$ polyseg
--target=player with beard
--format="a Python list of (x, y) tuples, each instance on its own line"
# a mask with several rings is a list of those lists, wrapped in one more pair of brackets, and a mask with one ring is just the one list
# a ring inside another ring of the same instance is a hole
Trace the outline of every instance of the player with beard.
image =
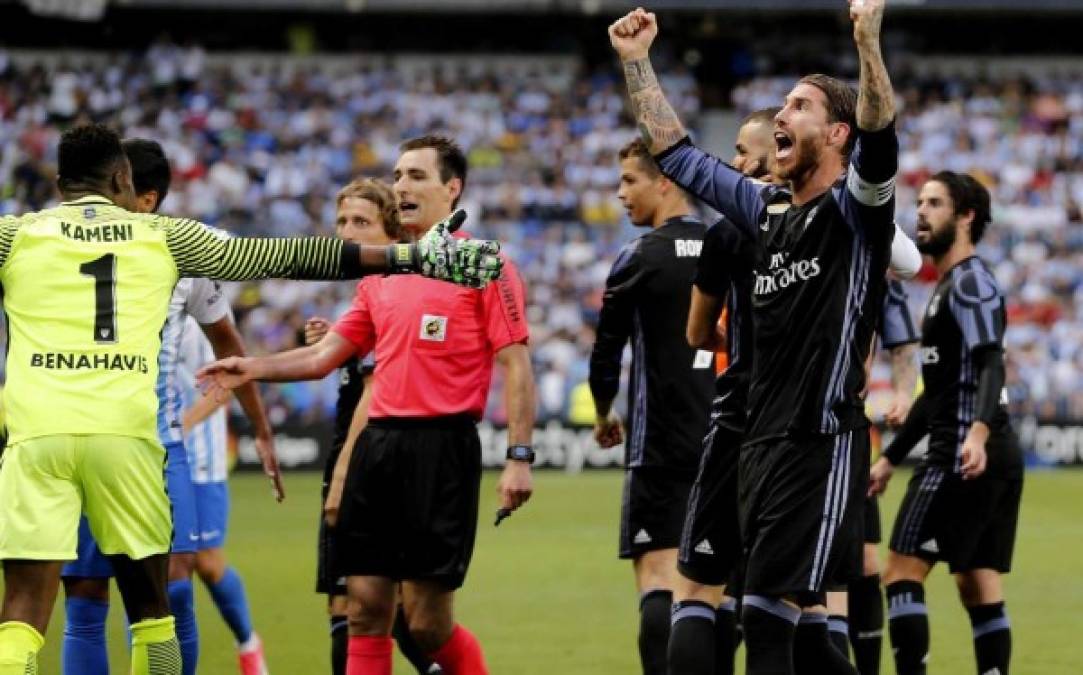
[[(400, 588), (411, 635), (424, 652), (449, 675), (482, 675), (488, 671), (479, 642), (466, 628), (454, 622), (453, 604), (456, 590), (464, 583), (475, 541), (481, 472), (481, 448), (476, 426), (485, 409), (494, 361), (504, 366), (509, 449), (498, 489), (502, 512), (509, 513), (526, 502), (532, 492), (534, 393), (522, 281), (510, 262), (504, 261), (504, 275), (487, 289), (458, 292), (427, 284), (400, 284), (395, 276), (376, 278), (359, 286), (353, 305), (319, 344), (267, 357), (224, 360), (203, 369), (200, 376), (227, 390), (249, 380), (284, 381), (322, 377), (354, 355), (375, 354), (373, 397), (366, 425), (356, 444), (365, 451), (352, 453), (336, 529), (337, 566), (347, 577), (350, 633), (347, 662), (348, 675), (390, 675), (392, 662), (391, 632)], [(468, 164), (460, 147), (446, 137), (424, 136), (404, 142), (394, 173), (394, 190), (403, 230), (411, 239), (454, 212), (465, 185)]]
[[(775, 171), (789, 183), (789, 189), (757, 182), (694, 147), (661, 89), (647, 55), (658, 29), (655, 16), (639, 8), (609, 27), (611, 42), (623, 61), (632, 107), (642, 132), (664, 173), (718, 210), (758, 243), (754, 263), (753, 315), (756, 353), (750, 385), (746, 434), (739, 461), (740, 523), (747, 556), (743, 615), (750, 675), (793, 673), (795, 660), (803, 672), (854, 673), (853, 667), (829, 644), (823, 593), (851, 548), (853, 519), (858, 517), (868, 469), (868, 436), (862, 396), (865, 380), (864, 365), (881, 307), (893, 235), (894, 187), (898, 158), (893, 91), (879, 50), (883, 0), (867, 0), (849, 5), (860, 66), (859, 92), (836, 79), (816, 74), (799, 80), (776, 119)], [(803, 611), (815, 639), (802, 640), (798, 654), (793, 653), (795, 629)]]
[(628, 392), (629, 424), (620, 530), (620, 558), (632, 559), (640, 602), (639, 650), (642, 669), (646, 675), (665, 675), (671, 611), (682, 522), (700, 456), (713, 380), (714, 353), (691, 348), (683, 337), (690, 302), (688, 288), (694, 276), (706, 228), (693, 214), (685, 192), (662, 175), (644, 142), (637, 138), (619, 151), (621, 173), (618, 195), (633, 225), (651, 230), (623, 247), (608, 276), (590, 361), (589, 380), (596, 410), (595, 437), (601, 447), (613, 447), (624, 441), (621, 420), (611, 406), (618, 392), (623, 348), (631, 340), (632, 360)]
[[(685, 336), (691, 346), (714, 351), (723, 346), (716, 329), (723, 306), (727, 307), (724, 344), (728, 368), (717, 377), (707, 433), (702, 440), (702, 456), (687, 504), (680, 541), (668, 653), (670, 675), (731, 675), (737, 643), (736, 599), (722, 593), (733, 577), (742, 548), (737, 520), (737, 460), (746, 421), (745, 409), (752, 357), (751, 304), (753, 278), (751, 260), (755, 253), (755, 242), (724, 218), (707, 229), (693, 284)], [(775, 116), (780, 108), (755, 111), (744, 119), (737, 135), (732, 165), (750, 177), (769, 180)]]
[(896, 466), (922, 437), (929, 435), (928, 450), (911, 479), (894, 526), (884, 578), (887, 590), (889, 629), (899, 675), (925, 674), (929, 645), (929, 629), (923, 584), (936, 561), (946, 561), (957, 583), (960, 598), (971, 618), (978, 673), (1009, 673), (1011, 637), (1000, 577), (1010, 570), (1023, 481), (1023, 456), (1007, 415), (1004, 387), (1003, 339), (1006, 322), (1005, 299), (990, 269), (974, 249), (990, 222), (990, 193), (972, 177), (944, 170), (923, 184), (918, 201), (918, 241), (921, 251), (932, 258), (940, 277), (922, 321), (921, 361), (925, 388), (914, 404), (901, 431), (872, 469), (870, 493), (882, 493)]

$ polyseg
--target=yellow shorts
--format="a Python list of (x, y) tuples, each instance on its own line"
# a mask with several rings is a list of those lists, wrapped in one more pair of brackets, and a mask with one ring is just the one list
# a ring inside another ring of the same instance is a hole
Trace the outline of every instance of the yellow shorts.
[(80, 514), (85, 513), (100, 549), (105, 555), (124, 554), (134, 560), (169, 552), (172, 538), (172, 517), (164, 481), (165, 451), (160, 443), (137, 437), (102, 435), (52, 435), (33, 438), (7, 447), (0, 459), (0, 559), (50, 560), (55, 561), (74, 560), (77, 556), (77, 537)]

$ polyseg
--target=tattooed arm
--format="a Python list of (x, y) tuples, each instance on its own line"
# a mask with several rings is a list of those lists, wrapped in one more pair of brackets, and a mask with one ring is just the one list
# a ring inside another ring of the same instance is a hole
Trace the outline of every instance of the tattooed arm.
[(621, 58), (629, 95), (634, 115), (641, 134), (652, 154), (659, 154), (683, 139), (687, 134), (675, 111), (666, 99), (649, 60), (648, 50), (658, 32), (657, 20), (654, 14), (637, 9), (614, 23), (609, 28), (611, 43)]
[(856, 112), (856, 119), (859, 130), (874, 132), (886, 128), (895, 117), (894, 93), (881, 52), (880, 37), (885, 0), (850, 0), (850, 14), (854, 24), (854, 38), (858, 51), (860, 66), (859, 91)]

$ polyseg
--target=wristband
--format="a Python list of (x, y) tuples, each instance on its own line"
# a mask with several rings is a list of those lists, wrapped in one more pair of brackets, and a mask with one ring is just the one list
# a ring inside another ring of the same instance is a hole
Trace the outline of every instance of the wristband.
[(506, 459), (509, 460), (523, 461), (529, 464), (533, 464), (535, 460), (535, 454), (532, 448), (526, 445), (513, 445), (508, 447), (506, 454)]
[(407, 274), (416, 272), (418, 268), (417, 261), (417, 248), (415, 244), (402, 243), (398, 243), (387, 246), (387, 261), (388, 273), (395, 274)]

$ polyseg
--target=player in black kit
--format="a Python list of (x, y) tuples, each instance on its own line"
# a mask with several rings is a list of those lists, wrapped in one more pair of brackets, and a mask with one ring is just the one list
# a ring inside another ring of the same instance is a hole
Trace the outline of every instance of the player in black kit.
[(596, 408), (595, 438), (603, 448), (620, 444), (625, 436), (612, 404), (618, 392), (623, 348), (631, 340), (632, 358), (629, 392), (629, 412), (620, 534), (620, 557), (633, 560), (641, 611), (639, 645), (642, 667), (645, 675), (664, 675), (677, 552), (688, 495), (698, 465), (712, 391), (714, 353), (690, 348), (684, 337), (690, 299), (689, 292), (707, 227), (693, 216), (685, 193), (660, 173), (644, 142), (637, 139), (620, 150), (621, 175), (618, 195), (634, 225), (652, 229), (623, 247), (608, 276), (590, 363), (589, 381)]
[[(703, 452), (688, 502), (679, 549), (668, 656), (670, 675), (732, 675), (737, 641), (736, 602), (732, 582), (742, 550), (737, 515), (737, 460), (746, 421), (745, 411), (752, 356), (751, 309), (753, 240), (723, 218), (707, 230), (693, 285), (687, 328), (688, 343), (696, 348), (717, 351), (725, 347), (727, 367), (716, 379), (709, 426), (703, 441)], [(770, 179), (770, 155), (774, 151), (773, 128), (777, 108), (756, 111), (744, 119), (737, 135), (733, 167), (754, 178)], [(724, 346), (716, 329), (722, 309), (726, 306)]]
[[(789, 183), (789, 190), (755, 181), (694, 147), (661, 89), (647, 55), (658, 29), (655, 16), (639, 9), (610, 26), (610, 41), (621, 56), (635, 117), (664, 174), (710, 204), (757, 241), (753, 303), (755, 355), (749, 393), (748, 424), (740, 458), (740, 523), (747, 557), (743, 617), (750, 675), (798, 672), (855, 673), (853, 667), (829, 643), (823, 591), (852, 547), (852, 522), (859, 514), (868, 468), (868, 436), (862, 396), (865, 382), (864, 366), (881, 307), (893, 234), (894, 187), (899, 151), (894, 126), (894, 96), (878, 45), (884, 0), (867, 0), (850, 4), (861, 72), (859, 92), (834, 78), (818, 75), (802, 78), (788, 96), (775, 124), (775, 172)], [(806, 636), (793, 654), (795, 630), (803, 608), (808, 609)]]
[[(332, 675), (345, 675), (347, 654), (347, 593), (345, 576), (336, 571), (334, 529), (349, 461), (349, 451), (342, 453), (343, 448), (352, 448), (366, 422), (369, 396), (363, 396), (369, 389), (375, 365), (370, 356), (363, 360), (352, 356), (340, 366), (333, 439), (323, 475), (321, 498), (325, 506), (319, 525), (316, 592), (327, 595), (332, 643)], [(393, 193), (382, 180), (360, 179), (345, 186), (336, 197), (336, 235), (357, 244), (387, 244), (400, 240), (402, 233)], [(430, 670), (432, 664), (413, 643), (404, 625), (400, 606), (400, 617), (395, 626), (395, 636), (403, 652), (420, 673), (439, 672)], [(307, 346), (317, 344), (331, 328), (329, 320), (314, 316), (305, 323), (304, 341)]]
[(922, 252), (932, 257), (941, 276), (922, 321), (921, 361), (925, 388), (895, 440), (872, 469), (870, 492), (882, 492), (894, 468), (923, 436), (929, 435), (928, 451), (912, 477), (893, 529), (885, 575), (890, 632), (898, 675), (925, 674), (930, 631), (922, 584), (936, 561), (946, 561), (957, 583), (961, 600), (970, 615), (979, 673), (1008, 674), (1011, 646), (1009, 622), (1004, 607), (1001, 575), (1010, 571), (1023, 479), (1022, 455), (1008, 418), (1004, 388), (1003, 340), (1006, 321), (1005, 300), (989, 267), (976, 254), (975, 246), (990, 222), (990, 193), (972, 177), (947, 171), (936, 174), (923, 186), (918, 199), (918, 242)]

